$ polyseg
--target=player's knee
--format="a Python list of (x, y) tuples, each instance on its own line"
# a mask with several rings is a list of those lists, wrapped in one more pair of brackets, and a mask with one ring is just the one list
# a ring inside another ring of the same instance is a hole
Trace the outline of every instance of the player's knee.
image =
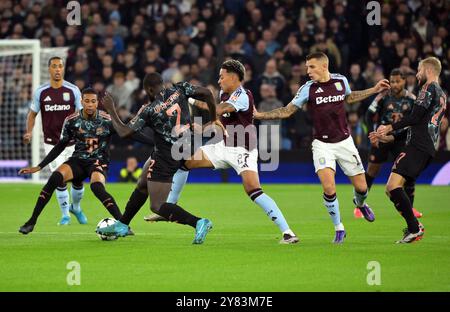
[(385, 190), (388, 196), (390, 197), (390, 192), (395, 189), (400, 187), (402, 187), (390, 181), (388, 181), (388, 184), (387, 182)]
[(147, 185), (147, 179), (139, 178), (138, 182), (137, 183), (136, 189), (140, 192), (146, 194), (148, 194)]
[(325, 194), (330, 195), (335, 194), (336, 192), (336, 190), (335, 183), (329, 182), (327, 183), (323, 183), (323, 189)]

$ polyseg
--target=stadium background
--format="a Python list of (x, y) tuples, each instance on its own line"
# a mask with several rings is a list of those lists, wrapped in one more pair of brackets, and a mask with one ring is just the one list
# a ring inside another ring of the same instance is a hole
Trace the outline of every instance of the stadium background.
[[(309, 52), (324, 51), (330, 58), (330, 71), (344, 73), (348, 78), (352, 89), (359, 90), (372, 86), (375, 81), (388, 76), (391, 69), (399, 66), (407, 75), (407, 89), (417, 94), (415, 71), (421, 58), (432, 55), (438, 57), (443, 63), (442, 84), (449, 91), (450, 77), (449, 21), (450, 1), (438, 0), (422, 1), (410, 0), (382, 1), (381, 26), (369, 26), (366, 21), (365, 1), (318, 1), (314, 0), (294, 1), (185, 0), (179, 1), (81, 1), (81, 26), (67, 26), (66, 1), (1, 1), (0, 6), (0, 39), (39, 39), (42, 47), (69, 47), (65, 79), (76, 84), (81, 89), (90, 85), (100, 92), (109, 91), (115, 99), (123, 121), (129, 120), (146, 100), (141, 85), (144, 74), (156, 71), (161, 72), (166, 84), (183, 80), (208, 87), (218, 95), (217, 78), (220, 65), (226, 58), (236, 58), (244, 63), (247, 70), (244, 86), (254, 93), (258, 109), (264, 111), (285, 105), (292, 99), (299, 86), (308, 80), (304, 58)], [(280, 125), (280, 167), (276, 172), (261, 172), (261, 182), (318, 183), (313, 168), (310, 149), (312, 126), (307, 112), (299, 111), (291, 120), (269, 122)], [(1, 63), (0, 80), (0, 160), (11, 160), (11, 151), (21, 144), (19, 139), (24, 132), (27, 108), (32, 94), (31, 83), (16, 85), (14, 79), (27, 74)], [(112, 162), (109, 179), (115, 182), (127, 156), (136, 156), (141, 162), (151, 153), (148, 147), (115, 138), (112, 148)], [(371, 99), (348, 107), (349, 121), (354, 139), (363, 157), (367, 157), (368, 143), (364, 115)], [(436, 175), (449, 160), (450, 134), (443, 126), (437, 158), (419, 179), (418, 183), (432, 183)], [(192, 182), (240, 181), (232, 170), (213, 172), (209, 170), (194, 170), (188, 179)], [(8, 100), (8, 93), (19, 86), (23, 104), (12, 107)], [(390, 164), (385, 164), (377, 182), (384, 183), (389, 172)], [(337, 182), (348, 182), (342, 173), (338, 171)], [(193, 110), (193, 115), (208, 119), (199, 111)], [(450, 176), (449, 170), (440, 174)], [(16, 113), (12, 119), (10, 112)]]

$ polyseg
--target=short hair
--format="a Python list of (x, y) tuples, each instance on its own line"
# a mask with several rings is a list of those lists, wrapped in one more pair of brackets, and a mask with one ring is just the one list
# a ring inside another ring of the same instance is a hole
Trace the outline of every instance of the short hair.
[(114, 79), (117, 78), (123, 78), (124, 80), (125, 76), (123, 72), (116, 72), (114, 75)]
[(306, 60), (317, 59), (322, 61), (326, 61), (324, 62), (329, 63), (329, 60), (326, 54), (322, 52), (315, 52), (306, 56)]
[(243, 64), (240, 61), (233, 59), (225, 61), (221, 66), (221, 69), (224, 69), (228, 71), (226, 72), (231, 72), (237, 74), (240, 82), (244, 80), (245, 71), (245, 68)]
[(48, 61), (48, 67), (50, 67), (52, 61), (55, 60), (61, 60), (63, 63), (64, 66), (64, 62), (62, 58), (58, 56), (55, 56), (51, 57)]
[(399, 76), (403, 79), (405, 79), (405, 75), (403, 71), (399, 68), (395, 68), (390, 72), (390, 76)]
[(163, 84), (163, 80), (161, 75), (159, 73), (153, 72), (155, 73), (149, 73), (145, 75), (143, 82), (143, 86), (145, 90), (150, 89), (148, 88), (152, 87)]
[(81, 93), (82, 94), (82, 98), (85, 94), (93, 94), (97, 96), (98, 99), (98, 92), (94, 89), (90, 87), (86, 87), (88, 88), (84, 88)]
[(425, 66), (423, 65), (425, 65), (432, 69), (437, 76), (439, 76), (441, 72), (442, 67), (441, 63), (439, 59), (435, 57), (428, 57), (420, 61), (419, 65)]

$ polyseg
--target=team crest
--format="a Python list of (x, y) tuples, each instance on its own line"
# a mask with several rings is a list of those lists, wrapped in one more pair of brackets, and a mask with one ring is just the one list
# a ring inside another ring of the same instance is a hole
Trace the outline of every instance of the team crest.
[(337, 82), (336, 81), (335, 86), (338, 91), (342, 91), (343, 89), (341, 82)]
[(320, 157), (322, 158), (319, 158), (319, 164), (321, 165), (325, 165), (326, 163), (326, 159), (324, 157)]
[(70, 101), (70, 93), (68, 92), (64, 92), (63, 95), (63, 100), (66, 101)]
[(100, 135), (104, 132), (104, 128), (102, 127), (100, 127), (96, 129), (96, 135)]
[(238, 99), (239, 95), (238, 94), (234, 94), (236, 95), (231, 96), (229, 100), (232, 101), (236, 101)]

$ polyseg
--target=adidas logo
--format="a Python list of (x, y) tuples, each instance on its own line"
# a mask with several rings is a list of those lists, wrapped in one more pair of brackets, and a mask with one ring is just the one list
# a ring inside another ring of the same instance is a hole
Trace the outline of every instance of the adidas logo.
[(47, 101), (51, 101), (51, 100), (50, 96), (48, 96), (42, 101), (46, 102)]
[(320, 86), (316, 91), (315, 93), (318, 94), (316, 93), (320, 93), (324, 92), (322, 88), (321, 90)]

